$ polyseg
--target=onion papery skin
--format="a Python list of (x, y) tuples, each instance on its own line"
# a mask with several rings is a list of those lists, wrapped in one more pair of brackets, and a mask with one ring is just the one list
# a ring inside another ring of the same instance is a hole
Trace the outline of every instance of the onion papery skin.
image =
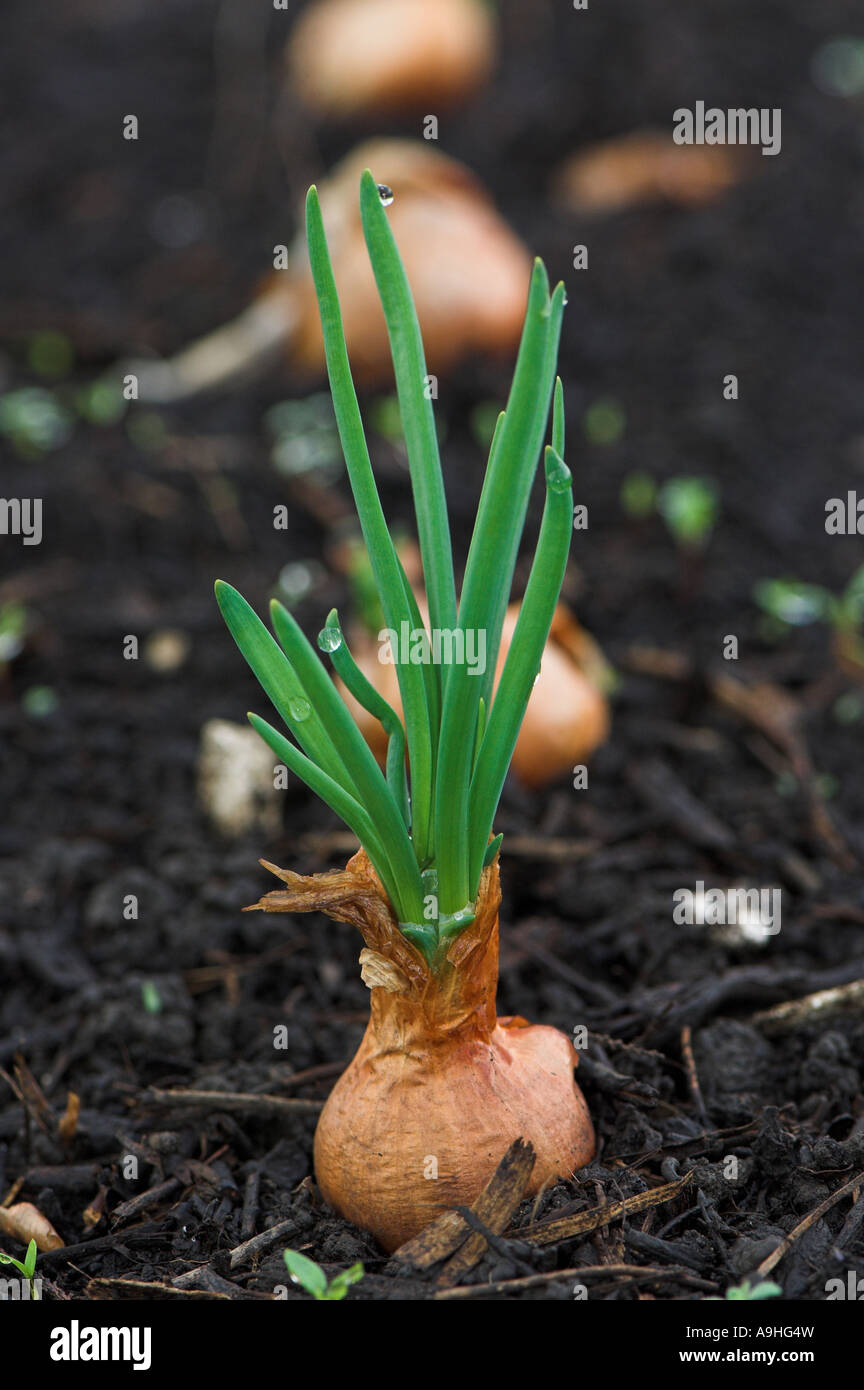
[(371, 1017), (360, 1048), (325, 1104), (315, 1133), (315, 1174), (323, 1197), (346, 1219), (373, 1234), (384, 1249), (392, 1252), (452, 1206), (474, 1203), (516, 1137), (532, 1144), (536, 1155), (528, 1196), (589, 1162), (595, 1151), (594, 1129), (572, 1071), (579, 1059), (568, 1037), (552, 1027), (528, 1024), (523, 1018), (496, 1018), (499, 879), (497, 860), (483, 872), (474, 922), (454, 939), (445, 957), (434, 970), (403, 935), (367, 856), (361, 850), (343, 871), (306, 878), (278, 871), (291, 890), (269, 894), (257, 905), (269, 911), (319, 910), (359, 926), (367, 945), (361, 956), (364, 978), (371, 987)]

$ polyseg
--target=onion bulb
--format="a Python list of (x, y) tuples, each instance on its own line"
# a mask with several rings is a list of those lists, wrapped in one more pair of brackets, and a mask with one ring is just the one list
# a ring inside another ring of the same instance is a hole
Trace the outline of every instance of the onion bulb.
[[(367, 386), (392, 387), (393, 373), (386, 325), (362, 231), (356, 188), (367, 166), (395, 195), (387, 214), (411, 284), (430, 373), (441, 374), (469, 354), (507, 355), (519, 343), (532, 261), (525, 247), (498, 213), (481, 183), (465, 166), (416, 140), (376, 139), (354, 148), (319, 186), (319, 197), (340, 299), (344, 330), (354, 378)], [(264, 279), (257, 295), (240, 315), (165, 360), (135, 360), (123, 365), (138, 377), (139, 399), (162, 404), (181, 400), (253, 374), (282, 355), (290, 367), (308, 377), (323, 373), (325, 365), (319, 311), (304, 238), (300, 234), (285, 253), (285, 264)]]
[(286, 49), (289, 82), (306, 107), (326, 117), (344, 117), (364, 113), (439, 111), (470, 95), (486, 81), (493, 64), (495, 48), (495, 21), (491, 7), (482, 0), (319, 0), (301, 15)]
[[(595, 642), (581, 627), (564, 604), (557, 605), (536, 684), (533, 688), (515, 748), (510, 768), (525, 787), (539, 788), (581, 763), (585, 763), (608, 736), (610, 724), (609, 702), (605, 693), (611, 683), (611, 670)], [(366, 677), (401, 717), (402, 709), (396, 666), (389, 660), (381, 661), (382, 645), (365, 630), (356, 627), (349, 641), (353, 657)], [(354, 719), (382, 766), (386, 759), (387, 737), (380, 723), (337, 681), (342, 695)], [(516, 602), (507, 607), (494, 680), (496, 689), (516, 626), (520, 605)], [(428, 612), (422, 595), (416, 595), (423, 620), (428, 626)]]
[(646, 130), (623, 135), (580, 150), (562, 165), (556, 176), (554, 193), (557, 201), (576, 212), (598, 214), (611, 213), (630, 206), (666, 203), (697, 207), (712, 202), (740, 180), (743, 170), (739, 153), (725, 147), (681, 146), (674, 143), (671, 133)]
[(497, 858), (482, 873), (474, 921), (455, 938), (437, 969), (430, 966), (402, 933), (372, 866), (362, 849), (343, 870), (307, 878), (267, 865), (288, 887), (266, 895), (255, 907), (272, 912), (318, 911), (358, 927), (366, 944), (360, 956), (362, 975), (371, 992), (371, 1016), (360, 1048), (330, 1094), (318, 1122), (314, 1144), (315, 1175), (323, 1197), (344, 1218), (373, 1234), (386, 1251), (393, 1251), (454, 1205), (471, 1204), (485, 1187), (512, 1141), (521, 1136), (537, 1152), (528, 1195), (571, 1173), (594, 1157), (595, 1137), (587, 1108), (572, 1073), (579, 1059), (568, 1037), (552, 1027), (528, 1024), (522, 1017), (496, 1017), (500, 888)]
[[(364, 383), (393, 381), (388, 333), (362, 230), (356, 192), (363, 168), (369, 167), (393, 192), (387, 216), (411, 285), (429, 371), (437, 374), (470, 352), (505, 354), (517, 344), (520, 336), (531, 263), (527, 250), (498, 214), (478, 179), (463, 165), (415, 140), (382, 139), (365, 143), (343, 159), (320, 188), (320, 202), (341, 303), (347, 347), (354, 377)], [(265, 294), (276, 302), (281, 295), (286, 317), (293, 324), (288, 352), (294, 365), (319, 372), (324, 362), (320, 317), (304, 244), (297, 255), (294, 269), (272, 276)]]

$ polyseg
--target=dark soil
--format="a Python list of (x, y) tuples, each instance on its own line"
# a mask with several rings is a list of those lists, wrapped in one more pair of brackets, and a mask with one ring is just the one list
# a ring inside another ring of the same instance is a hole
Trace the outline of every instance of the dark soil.
[[(441, 146), (479, 170), (508, 218), (571, 291), (562, 356), (577, 499), (590, 507), (590, 529), (576, 535), (565, 593), (620, 671), (612, 741), (592, 761), (588, 790), (504, 791), (501, 1011), (591, 1034), (580, 1075), (601, 1138), (597, 1161), (520, 1212), (523, 1222), (630, 1196), (692, 1171), (692, 1183), (672, 1202), (552, 1247), (498, 1244), (465, 1283), (614, 1263), (670, 1272), (593, 1280), (591, 1298), (700, 1298), (739, 1282), (804, 1218), (864, 1167), (864, 1017), (853, 1008), (776, 1030), (752, 1018), (771, 1005), (864, 977), (861, 723), (837, 718), (836, 699), (851, 690), (819, 625), (769, 643), (751, 595), (755, 580), (787, 574), (840, 589), (861, 561), (860, 541), (824, 534), (824, 501), (864, 485), (864, 348), (860, 328), (862, 108), (814, 85), (811, 58), (826, 39), (861, 27), (854, 0), (616, 1), (576, 15), (562, 4), (505, 0), (505, 55), (494, 85), (465, 112), (442, 122)], [(269, 886), (258, 856), (310, 873), (345, 861), (330, 813), (292, 784), (279, 835), (222, 842), (196, 805), (195, 769), (201, 724), (264, 706), (214, 607), (212, 579), (224, 575), (261, 610), (287, 562), (317, 562), (298, 616), (311, 634), (346, 589), (324, 562), (328, 519), (272, 468), (262, 416), (268, 405), (309, 388), (275, 370), (248, 387), (111, 427), (80, 423), (58, 451), (3, 454), (3, 495), (44, 498), (43, 545), (0, 537), (1, 601), (22, 600), (31, 620), (24, 651), (1, 674), (0, 1066), (26, 1062), (48, 1099), (44, 1127), (0, 1079), (0, 1192), (35, 1203), (70, 1246), (39, 1261), (56, 1297), (123, 1297), (116, 1280), (184, 1284), (239, 1298), (264, 1296), (285, 1279), (280, 1250), (290, 1244), (333, 1270), (361, 1258), (368, 1273), (350, 1298), (430, 1298), (436, 1273), (409, 1278), (319, 1200), (311, 1171), (313, 1116), (179, 1109), (154, 1100), (151, 1088), (240, 1091), (321, 1100), (360, 1040), (368, 1005), (353, 932), (324, 920), (240, 914)], [(61, 402), (130, 350), (172, 350), (238, 311), (292, 229), (298, 193), (367, 130), (317, 130), (279, 98), (280, 43), (291, 15), (232, 3), (75, 0), (58, 8), (5, 7), (1, 389), (42, 384), (27, 361), (32, 334), (58, 328), (74, 343), (76, 366), (54, 386)], [(783, 108), (783, 153), (709, 208), (642, 208), (590, 223), (550, 209), (546, 194), (553, 167), (579, 144), (670, 120), (672, 108), (698, 101)], [(701, 566), (685, 565), (660, 522), (629, 523), (617, 501), (622, 478), (634, 469), (714, 478), (722, 514)], [(456, 554), (464, 555), (483, 469), (468, 421), (476, 401), (504, 398), (508, 368), (476, 362), (440, 387)], [(855, 1191), (812, 1222), (773, 1271), (787, 1298), (823, 1299), (827, 1278), (864, 1273), (864, 1200)], [(783, 930), (758, 946), (672, 923), (672, 892), (697, 882), (781, 887)], [(772, 695), (747, 719), (718, 699), (717, 677), (781, 686), (800, 718), (797, 748), (782, 744)], [(188, 633), (191, 655), (172, 676), (123, 658), (123, 639), (168, 627)], [(375, 460), (390, 516), (410, 517), (405, 471), (394, 448), (375, 440)], [(605, 447), (584, 438), (585, 408), (611, 396), (627, 416), (622, 439)], [(188, 245), (163, 245), (168, 196), (192, 198), (201, 223)], [(227, 1252), (278, 1223), (286, 1223), (258, 1257), (231, 1269)], [(77, 1132), (69, 1145), (54, 1136), (70, 1090), (81, 1098)], [(573, 1297), (569, 1278), (486, 1297)], [(674, 678), (662, 675), (635, 647), (678, 654)], [(570, 270), (573, 244), (590, 245), (590, 271)], [(139, 142), (121, 140), (124, 113), (140, 116)], [(739, 374), (740, 401), (722, 401), (722, 376)], [(273, 530), (272, 508), (289, 503), (290, 531)], [(39, 686), (55, 693), (52, 713), (33, 709)], [(335, 516), (348, 484), (325, 479)], [(738, 663), (721, 658), (726, 634), (740, 639)], [(139, 920), (123, 921), (125, 895), (138, 895)], [(273, 1029), (287, 1027), (288, 1051), (273, 1051)]]

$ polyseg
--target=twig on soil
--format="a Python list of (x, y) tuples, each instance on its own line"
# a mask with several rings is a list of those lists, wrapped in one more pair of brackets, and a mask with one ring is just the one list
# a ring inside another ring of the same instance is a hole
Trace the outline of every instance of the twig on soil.
[(443, 1285), (455, 1283), (481, 1259), (487, 1247), (487, 1235), (477, 1229), (470, 1231), (471, 1222), (466, 1215), (468, 1211), (495, 1237), (503, 1231), (521, 1201), (535, 1162), (533, 1147), (517, 1138), (503, 1157), (495, 1173), (470, 1209), (448, 1211), (394, 1253), (394, 1262), (422, 1270), (450, 1258), (439, 1279)]
[(252, 1238), (259, 1205), (261, 1174), (258, 1168), (248, 1174), (245, 1186), (241, 1222), (241, 1235), (246, 1239)]
[(580, 1085), (587, 1081), (597, 1089), (610, 1094), (620, 1094), (641, 1099), (651, 1104), (660, 1100), (660, 1094), (656, 1087), (624, 1073), (620, 1073), (586, 1053), (581, 1053), (579, 1063), (579, 1075)]
[[(456, 1280), (489, 1251), (509, 1260), (527, 1275), (534, 1273), (532, 1265), (518, 1255), (509, 1242), (482, 1222), (470, 1207), (459, 1205), (453, 1208), (467, 1223), (473, 1234), (445, 1266), (437, 1280), (440, 1287), (455, 1286)], [(478, 1258), (474, 1258), (475, 1251), (479, 1251)], [(465, 1267), (469, 1259), (472, 1263)]]
[(855, 1237), (859, 1229), (864, 1223), (864, 1190), (857, 1197), (834, 1244), (838, 1249), (843, 1250)]
[(603, 1265), (577, 1267), (484, 1284), (461, 1286), (438, 1291), (433, 1296), (435, 1300), (455, 1300), (483, 1298), (493, 1293), (506, 1294), (572, 1278), (578, 1280), (611, 1276), (625, 1283), (658, 1282), (676, 1280), (706, 1291), (716, 1288), (716, 1284), (694, 1274), (691, 1270), (676, 1266), (670, 1266), (664, 1269), (628, 1264)]
[[(234, 1248), (229, 1253), (230, 1269), (235, 1269), (248, 1262), (254, 1256), (269, 1248), (281, 1237), (296, 1230), (296, 1221), (292, 1218), (280, 1222)], [(179, 1278), (184, 1281), (187, 1276), (183, 1275)]]
[(318, 1114), (324, 1106), (322, 1101), (231, 1092), (180, 1090), (165, 1091), (157, 1089), (150, 1089), (142, 1093), (142, 1103), (202, 1109), (232, 1111), (261, 1116), (294, 1113)]
[(845, 1183), (816, 1207), (782, 1240), (771, 1254), (763, 1260), (756, 1270), (756, 1275), (763, 1280), (786, 1255), (797, 1240), (837, 1203), (864, 1183), (864, 1172), (860, 1172)]
[(141, 1240), (164, 1240), (164, 1228), (161, 1222), (147, 1222), (135, 1227), (126, 1228), (122, 1231), (57, 1249), (41, 1253), (39, 1257), (40, 1267), (48, 1263), (72, 1264), (72, 1260), (77, 1260), (109, 1250), (122, 1249), (124, 1245)]
[[(621, 1032), (639, 1027), (643, 1038), (661, 1042), (673, 1038), (685, 1023), (696, 1026), (731, 1002), (754, 1002), (813, 984), (814, 975), (796, 967), (777, 967), (761, 964), (728, 969), (722, 976), (709, 976), (684, 985), (674, 982), (646, 989), (629, 999), (625, 1012), (603, 1016), (603, 1029)], [(817, 975), (824, 989), (844, 986), (861, 975), (862, 960), (852, 960)]]
[(232, 1296), (222, 1291), (208, 1290), (185, 1290), (157, 1282), (104, 1277), (96, 1277), (89, 1280), (84, 1292), (85, 1297), (96, 1301), (105, 1300), (140, 1299), (145, 1300), (220, 1300), (229, 1301)]
[(681, 1044), (689, 1087), (697, 1108), (701, 1120), (707, 1123), (707, 1114), (699, 1081), (692, 1044), (692, 1033), (691, 1028), (689, 1023), (682, 1028), (681, 1037)]
[(135, 1215), (160, 1201), (181, 1188), (182, 1184), (178, 1178), (170, 1178), (148, 1190), (133, 1197), (117, 1206), (111, 1214), (113, 1223)]
[(821, 990), (798, 999), (784, 1002), (751, 1016), (750, 1023), (769, 1033), (795, 1029), (817, 1019), (827, 1019), (839, 1013), (864, 1009), (864, 979), (858, 979), (836, 988)]
[(437, 1280), (441, 1287), (456, 1286), (464, 1275), (478, 1263), (490, 1245), (496, 1249), (495, 1240), (507, 1226), (523, 1197), (535, 1162), (535, 1154), (532, 1146), (517, 1139), (507, 1152), (486, 1188), (471, 1208), (456, 1208), (472, 1232), (448, 1261)]
[(710, 1259), (696, 1255), (684, 1246), (635, 1229), (627, 1229), (624, 1234), (625, 1243), (638, 1252), (657, 1258), (668, 1260), (678, 1266), (682, 1265), (690, 1268), (699, 1273), (705, 1273), (711, 1263)]
[(573, 1216), (538, 1223), (519, 1229), (514, 1229), (507, 1233), (514, 1238), (531, 1241), (542, 1246), (559, 1243), (579, 1235), (587, 1234), (609, 1223), (662, 1204), (675, 1198), (688, 1186), (692, 1179), (692, 1173), (688, 1173), (681, 1179), (617, 1202), (608, 1203)]

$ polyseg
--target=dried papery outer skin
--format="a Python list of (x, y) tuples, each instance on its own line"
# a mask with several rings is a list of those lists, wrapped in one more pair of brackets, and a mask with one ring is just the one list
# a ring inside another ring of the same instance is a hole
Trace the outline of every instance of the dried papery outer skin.
[(14, 1204), (8, 1207), (0, 1207), (0, 1233), (10, 1236), (25, 1246), (33, 1239), (41, 1253), (63, 1248), (64, 1242), (51, 1223), (34, 1204), (25, 1201)]
[(488, 78), (494, 61), (496, 32), (492, 8), (481, 0), (318, 0), (300, 16), (287, 46), (286, 55), (290, 87), (309, 108), (327, 117), (343, 118), (358, 113), (408, 112), (420, 114), (439, 111), (471, 94)]
[(380, 960), (374, 965), (384, 983), (371, 988), (371, 1016), (361, 1047), (329, 1096), (315, 1132), (315, 1173), (323, 1196), (344, 1217), (373, 1234), (388, 1252), (411, 1238), (453, 1204), (471, 1204), (488, 1182), (511, 1143), (519, 1137), (532, 1144), (537, 1154), (529, 1193), (573, 1172), (592, 1158), (595, 1146), (593, 1127), (572, 1071), (579, 1059), (568, 1038), (553, 1028), (529, 1024), (522, 1018), (496, 1018), (499, 882), (497, 859), (482, 875), (474, 922), (455, 938), (442, 965), (435, 972), (404, 937), (366, 856), (361, 850), (342, 872), (306, 878), (278, 871), (289, 890), (267, 895), (258, 905), (268, 911), (318, 910), (358, 926), (369, 950), (393, 967), (385, 976)]
[[(387, 214), (412, 288), (430, 373), (439, 374), (470, 352), (507, 355), (519, 342), (532, 261), (524, 245), (499, 215), (480, 183), (464, 166), (433, 150), (423, 141), (385, 139), (366, 142), (343, 159), (318, 190), (342, 311), (347, 347), (355, 380), (365, 385), (392, 383), (393, 372), (386, 326), (362, 230), (356, 190), (365, 167), (394, 191), (394, 201)], [(292, 269), (276, 273), (267, 283), (263, 298), (283, 303), (285, 321), (291, 325), (287, 352), (293, 366), (318, 373), (324, 362), (320, 317), (304, 244), (298, 244)]]

